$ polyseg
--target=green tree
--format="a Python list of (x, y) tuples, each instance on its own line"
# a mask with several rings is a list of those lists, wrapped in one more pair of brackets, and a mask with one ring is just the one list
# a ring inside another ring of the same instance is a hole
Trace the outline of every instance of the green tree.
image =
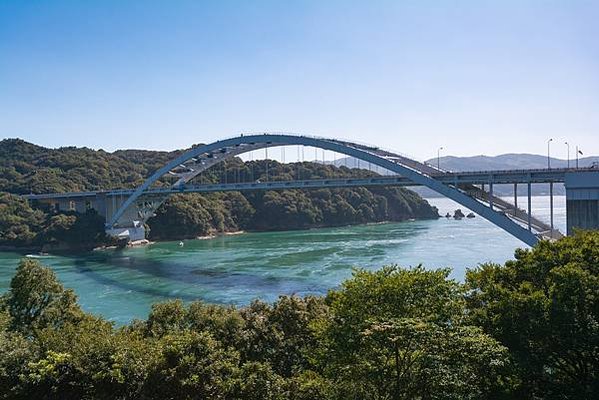
[(36, 350), (33, 344), (28, 341), (21, 335), (17, 332), (8, 330), (12, 325), (10, 315), (7, 310), (0, 307), (0, 399), (5, 399), (26, 398), (26, 396), (19, 396), (22, 392), (21, 385), (21, 376), (26, 373), (26, 365), (32, 360)]
[[(457, 282), (448, 279), (449, 269), (429, 271), (419, 267), (407, 270), (387, 267), (375, 272), (360, 270), (355, 272), (353, 278), (343, 283), (341, 290), (331, 292), (327, 298), (332, 316), (320, 323), (320, 335), (319, 364), (325, 375), (337, 381), (344, 398), (406, 399), (419, 398), (479, 398), (493, 390), (496, 383), (493, 379), (507, 360), (505, 349), (493, 339), (476, 328), (464, 324), (465, 312), (461, 286)], [(490, 380), (481, 372), (492, 372)]]
[(227, 348), (239, 349), (243, 340), (245, 322), (240, 313), (236, 308), (204, 303), (200, 301), (195, 301), (189, 305), (186, 318), (187, 326), (190, 330), (209, 333)]
[(228, 397), (237, 400), (283, 400), (286, 398), (285, 391), (285, 380), (274, 372), (268, 363), (249, 362), (242, 365), (231, 379), (230, 386), (228, 390)]
[(310, 370), (307, 370), (296, 374), (288, 380), (287, 385), (288, 398), (291, 400), (327, 400), (340, 398), (333, 383), (330, 379), (327, 379), (315, 372)]
[(31, 208), (27, 201), (11, 194), (0, 192), (0, 245), (29, 246), (33, 245), (36, 240), (36, 236), (43, 226), (46, 215), (40, 210), (35, 210)]
[(145, 390), (145, 396), (152, 398), (187, 399), (224, 399), (228, 389), (228, 381), (234, 372), (239, 360), (238, 354), (234, 351), (225, 349), (209, 334), (204, 332), (200, 333), (187, 330), (166, 335), (161, 338), (159, 344), (159, 357), (155, 365), (151, 367)]
[(121, 346), (120, 338), (114, 335), (112, 324), (99, 317), (84, 314), (76, 322), (68, 322), (59, 326), (49, 326), (36, 332), (35, 341), (42, 357), (37, 361), (30, 363), (26, 377), (23, 381), (28, 387), (28, 392), (39, 393), (40, 398), (44, 393), (55, 393), (59, 396), (75, 398), (108, 398), (122, 390), (110, 373), (114, 366), (113, 356)]
[(316, 336), (312, 326), (314, 322), (326, 316), (328, 311), (322, 299), (313, 297), (300, 298), (296, 296), (282, 296), (271, 306), (262, 302), (256, 301), (240, 311), (245, 322), (241, 355), (244, 360), (267, 362), (271, 365), (275, 372), (284, 377), (289, 377), (296, 373), (305, 369), (310, 365), (312, 356), (316, 346)]
[(146, 325), (147, 334), (156, 337), (161, 337), (167, 334), (183, 330), (186, 326), (186, 321), (187, 311), (182, 301), (177, 299), (175, 300), (153, 304)]
[(471, 290), (468, 298), (472, 321), (481, 326), (508, 348), (517, 368), (515, 372), (520, 382), (516, 392), (518, 398), (594, 399), (599, 393), (599, 235), (595, 232), (579, 232), (556, 242), (543, 241), (530, 250), (517, 250), (513, 261), (506, 262), (505, 266), (486, 264), (467, 272), (467, 282)]
[(46, 267), (41, 266), (37, 260), (25, 258), (20, 263), (10, 284), (10, 291), (6, 294), (5, 305), (11, 318), (11, 329), (17, 330), (31, 336), (36, 330), (51, 326), (58, 327), (68, 322), (77, 322), (83, 314), (76, 301), (76, 296), (72, 290), (63, 288), (62, 284), (57, 279), (53, 271)]
[(69, 399), (84, 398), (85, 394), (85, 389), (78, 378), (82, 377), (81, 373), (75, 369), (70, 356), (68, 353), (59, 353), (51, 350), (46, 353), (44, 357), (38, 360), (29, 362), (27, 366), (27, 373), (21, 377), (23, 388), (23, 398), (50, 399), (55, 399), (62, 398)]
[(360, 349), (357, 363), (352, 368), (356, 378), (374, 383), (378, 398), (387, 398), (391, 393), (393, 399), (433, 398), (438, 399), (477, 399), (498, 396), (498, 388), (495, 380), (507, 362), (507, 351), (496, 340), (485, 334), (477, 327), (434, 323), (422, 319), (398, 318), (373, 323), (369, 328), (363, 331), (363, 345)]

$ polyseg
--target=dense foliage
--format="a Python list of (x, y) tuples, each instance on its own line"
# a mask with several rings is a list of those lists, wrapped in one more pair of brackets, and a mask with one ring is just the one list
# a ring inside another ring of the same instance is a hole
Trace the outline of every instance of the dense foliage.
[(51, 149), (29, 143), (19, 139), (5, 139), (0, 142), (0, 191), (18, 194), (64, 192), (73, 191), (102, 190), (114, 188), (131, 188), (141, 184), (150, 173), (175, 157), (176, 153), (154, 151), (150, 152), (138, 151), (120, 151), (109, 153), (102, 150), (97, 151), (86, 148), (65, 147), (57, 149)]
[(104, 218), (100, 216), (93, 210), (80, 214), (75, 212), (51, 213), (38, 209), (33, 209), (27, 201), (15, 195), (0, 192), (0, 246), (27, 247), (32, 248), (57, 249), (65, 248), (74, 249), (87, 249), (99, 244), (106, 244), (112, 241), (104, 234)]
[[(55, 244), (83, 247), (95, 244), (106, 244), (102, 226), (91, 216), (85, 217), (72, 214), (55, 214), (42, 210), (33, 210), (25, 202), (3, 192), (15, 194), (97, 190), (115, 188), (134, 188), (154, 171), (181, 153), (138, 150), (124, 150), (111, 153), (83, 148), (48, 149), (16, 139), (0, 141), (0, 227), (8, 227), (0, 231), (0, 245), (23, 246), (38, 246), (48, 240)], [(190, 194), (171, 196), (148, 222), (151, 239), (169, 239), (190, 238), (221, 232), (241, 230), (281, 230), (387, 221), (399, 221), (411, 218), (436, 218), (437, 211), (412, 191), (398, 188), (378, 188), (368, 189), (360, 187), (336, 190), (324, 189), (307, 191), (293, 190), (243, 193)], [(316, 179), (339, 177), (363, 177), (374, 175), (369, 171), (311, 163), (282, 164), (275, 161), (260, 161), (244, 162), (237, 158), (215, 166), (195, 179), (199, 183), (269, 180)], [(159, 180), (158, 185), (172, 184), (172, 179), (167, 176)], [(68, 225), (77, 225), (78, 229), (69, 232)]]
[(324, 297), (281, 297), (273, 305), (257, 301), (240, 309), (197, 302), (185, 304), (178, 300), (153, 305), (147, 320), (138, 320), (119, 328), (80, 309), (72, 292), (63, 288), (50, 270), (27, 258), (22, 261), (8, 291), (0, 301), (0, 398), (24, 399), (342, 399), (594, 399), (599, 393), (599, 233), (581, 233), (554, 243), (543, 242), (531, 250), (517, 251), (515, 260), (501, 265), (483, 265), (469, 272), (466, 285), (448, 279), (448, 270), (427, 271), (420, 267), (405, 269), (387, 267), (375, 272), (357, 270), (352, 278)]
[(599, 231), (567, 237), (555, 243), (541, 242), (531, 251), (517, 250), (515, 259), (502, 266), (494, 264), (485, 264), (467, 274), (467, 280), (471, 291), (468, 297), (471, 320), (510, 349), (516, 375), (516, 392), (519, 398), (561, 398), (566, 399), (599, 397)]
[(306, 191), (292, 190), (257, 192), (245, 194), (233, 192), (204, 195), (194, 194), (180, 194), (169, 197), (148, 222), (150, 229), (150, 237), (156, 239), (191, 238), (217, 232), (244, 230), (288, 230), (327, 226), (337, 226), (372, 222), (393, 221), (400, 221), (412, 218), (437, 218), (437, 211), (413, 192), (398, 188), (352, 188), (350, 189), (321, 189)]

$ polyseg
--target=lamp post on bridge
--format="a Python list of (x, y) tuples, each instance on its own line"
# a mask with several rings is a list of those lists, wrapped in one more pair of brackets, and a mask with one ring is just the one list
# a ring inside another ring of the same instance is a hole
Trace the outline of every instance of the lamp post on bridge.
[(440, 151), (444, 149), (444, 147), (439, 147), (439, 148), (437, 152), (437, 169), (440, 170)]
[(578, 146), (576, 146), (576, 169), (578, 169), (579, 165), (578, 161), (579, 157), (579, 153), (581, 155), (583, 155), (582, 151), (579, 150)]
[(565, 144), (567, 147), (567, 167), (569, 170), (570, 166), (570, 155), (569, 148), (569, 144), (566, 140)]
[(550, 160), (550, 144), (553, 140), (551, 137), (547, 142), (547, 149), (548, 160), (547, 158), (548, 164), (548, 169), (552, 168), (551, 167)]

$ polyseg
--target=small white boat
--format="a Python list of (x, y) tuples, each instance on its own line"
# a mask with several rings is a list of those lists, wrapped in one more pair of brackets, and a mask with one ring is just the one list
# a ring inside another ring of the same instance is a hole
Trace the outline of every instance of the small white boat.
[(180, 241), (178, 245), (180, 246), (178, 247), (183, 247), (184, 246), (184, 242), (182, 241)]

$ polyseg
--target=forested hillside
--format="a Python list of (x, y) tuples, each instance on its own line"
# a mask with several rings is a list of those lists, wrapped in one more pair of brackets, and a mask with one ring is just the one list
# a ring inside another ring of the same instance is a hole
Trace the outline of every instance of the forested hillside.
[[(66, 242), (81, 247), (86, 247), (97, 241), (104, 243), (106, 239), (98, 230), (101, 225), (101, 218), (93, 213), (89, 215), (63, 214), (60, 218), (42, 210), (35, 210), (13, 194), (99, 190), (136, 187), (150, 174), (183, 151), (163, 152), (140, 150), (122, 150), (111, 153), (75, 147), (49, 149), (16, 139), (0, 141), (0, 192), (4, 192), (0, 198), (0, 245), (21, 246), (39, 246), (43, 244)], [(401, 188), (357, 188), (344, 189), (294, 190), (239, 193), (190, 194), (171, 196), (157, 211), (156, 216), (148, 221), (151, 239), (190, 238), (214, 233), (241, 230), (281, 230), (387, 221), (399, 221), (414, 218), (436, 218), (438, 212), (415, 193)], [(268, 160), (268, 178), (266, 160), (244, 162), (237, 158), (215, 167), (196, 178), (196, 182), (232, 182), (236, 180), (253, 181), (259, 179), (282, 180), (339, 177), (362, 177), (374, 174), (368, 171), (305, 162), (286, 164)], [(71, 235), (76, 226), (90, 227), (91, 242), (80, 235)], [(169, 177), (165, 177), (157, 184), (164, 185), (169, 184)]]
[(97, 151), (86, 148), (67, 147), (56, 149), (45, 148), (17, 139), (7, 139), (0, 142), (0, 191), (16, 194), (61, 192), (70, 191), (101, 190), (116, 188), (130, 188), (140, 184), (148, 174), (176, 156), (176, 152), (140, 151), (135, 150), (110, 153), (101, 150)]

